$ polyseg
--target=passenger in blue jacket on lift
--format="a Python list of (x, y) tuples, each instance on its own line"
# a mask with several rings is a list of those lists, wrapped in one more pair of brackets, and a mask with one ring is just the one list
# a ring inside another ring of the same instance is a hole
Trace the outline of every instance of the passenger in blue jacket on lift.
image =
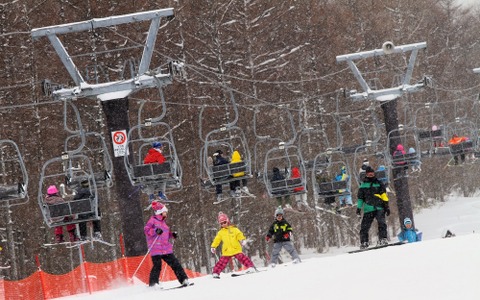
[(402, 230), (397, 236), (398, 240), (401, 242), (406, 242), (410, 243), (417, 242), (422, 240), (422, 232), (414, 228), (412, 220), (410, 218), (406, 217), (404, 220)]

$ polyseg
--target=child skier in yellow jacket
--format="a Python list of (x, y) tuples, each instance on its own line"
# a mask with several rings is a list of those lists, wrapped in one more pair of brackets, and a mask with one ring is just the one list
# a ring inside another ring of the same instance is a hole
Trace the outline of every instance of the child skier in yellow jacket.
[(244, 235), (235, 225), (231, 224), (227, 215), (220, 211), (217, 219), (222, 228), (221, 228), (214, 239), (211, 245), (211, 251), (214, 255), (216, 253), (216, 249), (222, 241), (222, 255), (213, 268), (213, 278), (220, 278), (220, 274), (226, 266), (232, 257), (234, 257), (247, 268), (247, 273), (255, 271), (253, 263), (249, 257), (242, 252), (242, 246), (246, 247), (246, 240)]

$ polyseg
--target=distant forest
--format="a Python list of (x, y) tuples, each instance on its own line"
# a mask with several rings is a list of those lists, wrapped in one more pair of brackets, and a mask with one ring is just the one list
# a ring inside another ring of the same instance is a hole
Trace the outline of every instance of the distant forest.
[[(160, 88), (144, 89), (127, 97), (129, 128), (145, 123), (147, 119), (163, 116), (162, 121), (169, 125), (182, 171), (182, 189), (168, 194), (168, 198), (183, 202), (168, 204), (170, 227), (179, 232), (174, 251), (185, 267), (196, 271), (209, 272), (214, 262), (209, 247), (218, 228), (217, 215), (219, 211), (226, 212), (252, 242), (248, 254), (267, 260), (269, 247), (264, 238), (274, 215), (276, 200), (268, 195), (262, 176), (268, 151), (282, 142), (289, 142), (301, 149), (307, 175), (307, 202), (314, 211), (303, 214), (287, 213), (286, 217), (293, 226), (296, 249), (312, 248), (321, 253), (332, 247), (359, 244), (359, 222), (353, 209), (344, 212), (346, 219), (314, 208), (322, 203), (314, 195), (312, 175), (307, 166), (316, 156), (330, 148), (349, 148), (377, 136), (379, 151), (388, 152), (382, 101), (352, 100), (352, 90), (363, 91), (347, 62), (337, 62), (336, 56), (378, 49), (388, 40), (397, 46), (425, 42), (427, 46), (419, 52), (413, 69), (412, 83), (428, 81), (423, 91), (405, 94), (394, 100), (398, 122), (406, 127), (430, 130), (432, 125), (454, 128), (456, 123), (466, 124), (467, 133), (477, 146), (480, 112), (480, 75), (471, 70), (480, 67), (480, 7), (464, 8), (454, 4), (454, 0), (316, 0), (279, 1), (275, 0), (130, 1), (20, 0), (0, 4), (0, 114), (2, 122), (0, 138), (14, 141), (18, 146), (28, 173), (28, 202), (14, 206), (6, 200), (0, 205), (1, 265), (11, 265), (12, 269), (3, 271), (9, 280), (25, 279), (36, 270), (35, 255), (39, 256), (44, 271), (56, 274), (66, 273), (79, 264), (76, 250), (42, 246), (53, 241), (53, 229), (46, 226), (38, 201), (42, 167), (49, 159), (60, 157), (73, 131), (95, 132), (104, 137), (109, 151), (113, 157), (111, 133), (108, 129), (104, 103), (97, 99), (81, 98), (64, 101), (54, 99), (46, 88), (72, 88), (76, 85), (47, 37), (32, 39), (32, 29), (173, 7), (174, 18), (162, 18), (149, 71), (168, 72), (168, 62), (174, 61), (184, 66), (170, 83)], [(88, 84), (135, 78), (150, 22), (137, 22), (58, 36)], [(215, 205), (215, 191), (204, 187), (206, 163), (205, 142), (206, 135), (226, 124), (234, 124), (245, 134), (253, 177), (248, 180), (248, 189), (257, 197), (230, 200)], [(110, 261), (120, 257), (119, 237), (130, 225), (140, 235), (128, 242), (137, 256), (146, 253), (143, 225), (151, 214), (148, 209), (148, 196), (138, 187), (129, 187), (125, 194), (113, 175), (113, 187), (98, 189), (103, 238), (117, 246), (85, 247), (87, 260), (94, 262)], [(429, 154), (422, 157), (422, 171), (409, 174), (409, 193), (414, 211), (442, 201), (451, 193), (458, 192), (468, 197), (477, 192), (479, 165), (474, 163), (456, 167), (449, 165), (450, 155), (434, 156)], [(355, 61), (369, 86), (375, 90), (398, 86), (406, 72), (410, 53), (400, 53)], [(388, 218), (390, 238), (394, 238), (400, 227), (394, 189), (390, 196), (392, 215)], [(355, 204), (358, 185), (353, 176), (361, 166), (351, 153), (346, 155), (352, 179), (351, 192)], [(129, 220), (121, 210), (126, 203), (142, 213)], [(318, 140), (309, 135), (308, 128), (321, 133)], [(69, 103), (78, 108), (78, 115)], [(377, 229), (372, 226), (373, 238)]]

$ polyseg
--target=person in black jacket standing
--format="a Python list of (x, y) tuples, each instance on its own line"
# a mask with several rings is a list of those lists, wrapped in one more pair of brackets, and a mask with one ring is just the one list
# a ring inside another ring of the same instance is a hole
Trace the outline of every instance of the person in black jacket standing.
[(361, 249), (366, 249), (369, 245), (369, 231), (374, 219), (376, 219), (378, 225), (379, 245), (384, 245), (388, 244), (387, 235), (387, 227), (385, 215), (389, 217), (390, 213), (388, 198), (384, 184), (377, 179), (375, 175), (375, 171), (369, 166), (365, 169), (366, 173), (365, 181), (359, 186), (357, 201), (357, 209), (356, 214), (361, 217), (361, 211), (363, 207), (363, 216), (361, 224), (360, 235)]
[(293, 263), (297, 263), (301, 262), (301, 260), (291, 240), (290, 241), (291, 235), (292, 227), (284, 218), (284, 212), (282, 208), (278, 207), (275, 212), (275, 220), (269, 229), (266, 239), (267, 243), (273, 236), (273, 246), (271, 258), (271, 267), (275, 267), (277, 263), (278, 257), (281, 250), (283, 247), (290, 254), (293, 260)]

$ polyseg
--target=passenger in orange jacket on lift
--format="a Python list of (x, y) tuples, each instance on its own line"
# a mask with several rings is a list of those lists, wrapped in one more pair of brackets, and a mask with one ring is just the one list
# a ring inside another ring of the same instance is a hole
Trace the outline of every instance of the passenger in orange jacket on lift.
[[(464, 136), (459, 137), (457, 134), (454, 134), (447, 144), (452, 145), (456, 145), (461, 143), (466, 142), (470, 139), (469, 138)], [(465, 161), (465, 153), (461, 153), (460, 156), (462, 165)], [(458, 155), (454, 155), (454, 164), (457, 165), (458, 165)]]

